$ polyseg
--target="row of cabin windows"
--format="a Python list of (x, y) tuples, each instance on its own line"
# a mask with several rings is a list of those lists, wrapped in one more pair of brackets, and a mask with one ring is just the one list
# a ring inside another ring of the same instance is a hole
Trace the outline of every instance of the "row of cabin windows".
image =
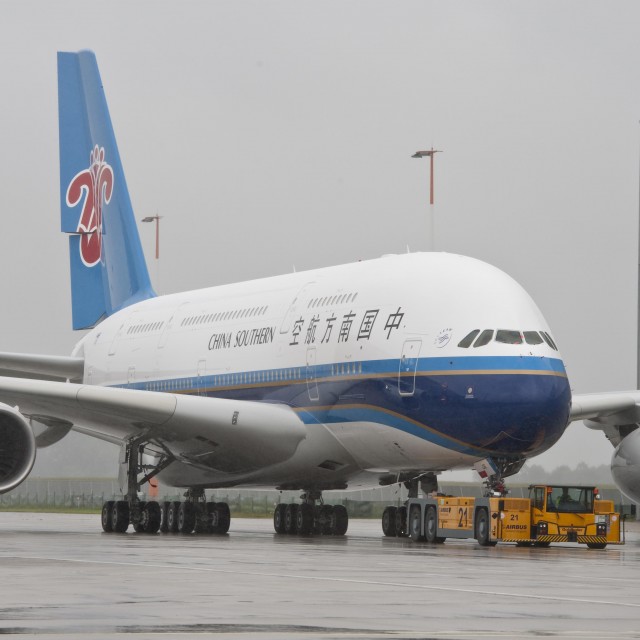
[(163, 327), (164, 322), (155, 322), (153, 323), (147, 323), (129, 327), (127, 334), (135, 334), (154, 331), (158, 330)]
[(351, 294), (346, 294), (323, 297), (315, 298), (309, 301), (308, 308), (313, 308), (330, 305), (345, 304), (355, 301), (358, 293), (349, 293)]
[(344, 375), (353, 375), (362, 373), (362, 362), (357, 363), (343, 363), (339, 364), (331, 365), (331, 376)]
[(221, 312), (214, 314), (206, 314), (184, 318), (181, 323), (181, 326), (190, 326), (198, 324), (204, 324), (219, 321), (232, 320), (236, 319), (247, 318), (263, 315), (267, 312), (268, 306), (264, 306), (247, 309), (243, 309), (231, 311)]
[[(300, 368), (285, 369), (232, 374), (215, 375), (211, 377), (209, 384), (213, 386), (223, 386), (292, 380), (300, 380), (302, 375), (305, 371)], [(168, 391), (191, 390), (199, 383), (193, 378), (168, 380), (147, 383), (146, 388), (152, 391)], [(362, 374), (362, 362), (356, 363), (344, 363), (332, 365), (331, 370), (331, 376)]]
[(493, 340), (496, 342), (507, 344), (524, 344), (537, 345), (545, 343), (554, 350), (558, 350), (557, 346), (549, 334), (543, 331), (525, 331), (521, 332), (517, 330), (498, 330), (488, 329), (484, 330), (474, 329), (458, 343), (458, 347), (467, 348), (471, 346), (475, 348), (484, 346)]
[[(246, 384), (251, 384), (263, 382), (271, 382), (301, 379), (301, 368), (290, 368), (285, 369), (232, 374), (216, 375), (211, 377), (207, 383), (213, 386), (226, 386)], [(147, 384), (147, 389), (153, 391), (193, 390), (195, 386), (201, 383), (192, 377), (187, 379), (169, 380), (153, 382)]]

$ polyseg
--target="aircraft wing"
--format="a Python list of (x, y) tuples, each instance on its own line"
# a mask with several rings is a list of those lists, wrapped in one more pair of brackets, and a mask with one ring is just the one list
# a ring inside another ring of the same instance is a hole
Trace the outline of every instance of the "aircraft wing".
[(602, 430), (613, 445), (617, 446), (626, 435), (640, 423), (640, 391), (635, 391), (586, 394), (573, 394), (570, 421), (584, 420), (586, 425), (591, 428)]
[(284, 405), (115, 388), (61, 382), (0, 377), (0, 401), (9, 405), (31, 421), (47, 427), (35, 440), (39, 446), (46, 446), (47, 430), (65, 434), (70, 428), (107, 441), (121, 443), (135, 436), (141, 436), (150, 445), (149, 450), (172, 455), (183, 462), (228, 473), (258, 469), (286, 460), (293, 455), (298, 445), (306, 436), (306, 427), (291, 408)]
[(0, 375), (16, 375), (27, 374), (27, 376), (38, 376), (75, 380), (82, 380), (84, 365), (84, 359), (79, 357), (43, 355), (18, 353), (0, 352)]

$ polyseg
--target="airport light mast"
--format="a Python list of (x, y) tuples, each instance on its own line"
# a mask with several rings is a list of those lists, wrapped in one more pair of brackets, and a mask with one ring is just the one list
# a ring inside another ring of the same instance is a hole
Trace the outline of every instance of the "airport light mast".
[(430, 235), (431, 251), (435, 250), (435, 224), (434, 201), (434, 157), (436, 153), (442, 152), (441, 150), (437, 150), (432, 147), (430, 150), (417, 151), (410, 157), (415, 158), (420, 158), (429, 157), (430, 161), (430, 226)]

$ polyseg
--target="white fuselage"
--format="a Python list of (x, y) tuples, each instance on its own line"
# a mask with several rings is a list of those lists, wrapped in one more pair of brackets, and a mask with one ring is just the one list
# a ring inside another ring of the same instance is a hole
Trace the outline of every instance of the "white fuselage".
[[(103, 321), (80, 342), (74, 353), (85, 358), (84, 383), (166, 392), (284, 403), (294, 408), (308, 427), (309, 436), (290, 461), (245, 477), (219, 473), (191, 464), (170, 468), (160, 477), (177, 486), (235, 484), (297, 486), (311, 477), (321, 485), (360, 484), (363, 476), (374, 482), (382, 475), (412, 470), (436, 471), (464, 466), (489, 455), (536, 455), (553, 444), (567, 425), (563, 407), (571, 397), (559, 353), (548, 344), (508, 344), (493, 340), (481, 347), (459, 347), (459, 342), (473, 330), (507, 330), (519, 332), (550, 332), (542, 314), (524, 290), (504, 273), (480, 261), (455, 255), (435, 253), (388, 256), (374, 260), (153, 298), (124, 309)], [(522, 404), (517, 406), (519, 388), (523, 390)], [(527, 436), (515, 432), (522, 426)]]

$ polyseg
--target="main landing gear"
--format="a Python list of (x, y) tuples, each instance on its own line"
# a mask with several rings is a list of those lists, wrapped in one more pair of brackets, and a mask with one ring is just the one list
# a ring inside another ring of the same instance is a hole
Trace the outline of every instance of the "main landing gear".
[(278, 504), (275, 509), (273, 519), (276, 533), (302, 536), (315, 534), (341, 536), (345, 534), (348, 528), (348, 514), (346, 508), (342, 505), (327, 505), (322, 503), (321, 491), (309, 491), (301, 495), (302, 504)]
[(143, 485), (165, 468), (174, 460), (170, 453), (161, 458), (155, 466), (144, 465), (142, 460), (145, 444), (143, 439), (133, 439), (124, 446), (124, 458), (122, 465), (126, 472), (127, 491), (125, 500), (108, 501), (103, 504), (101, 519), (103, 531), (125, 533), (131, 524), (137, 533), (177, 532), (186, 533), (226, 534), (230, 525), (230, 511), (227, 503), (207, 502), (203, 488), (190, 488), (185, 494), (185, 501), (144, 502), (139, 499), (138, 492)]
[[(407, 513), (407, 507), (403, 505), (401, 506), (388, 506), (384, 509), (381, 521), (383, 533), (387, 537), (406, 537), (412, 534), (409, 528), (414, 522), (408, 524)], [(411, 477), (399, 478), (408, 490), (408, 498), (417, 498), (420, 488), (425, 495), (432, 495), (438, 493), (438, 485), (436, 473), (431, 472), (427, 472)]]

